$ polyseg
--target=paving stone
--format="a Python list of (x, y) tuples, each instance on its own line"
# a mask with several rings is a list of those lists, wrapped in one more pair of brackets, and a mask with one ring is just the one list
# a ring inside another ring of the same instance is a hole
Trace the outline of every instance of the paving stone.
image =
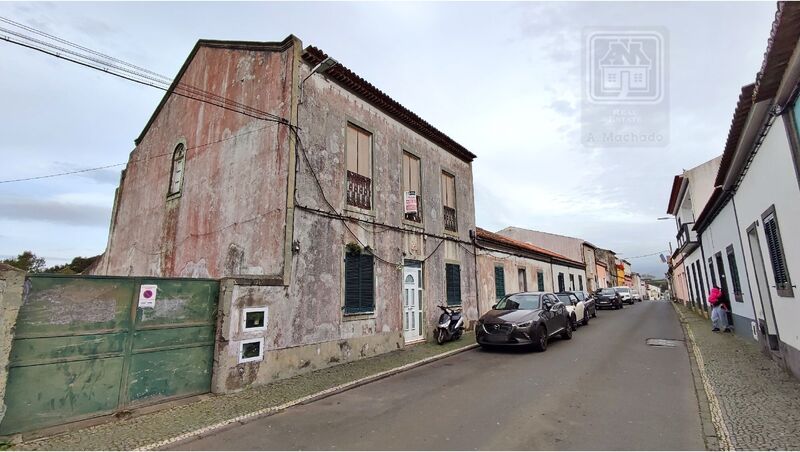
[(760, 346), (733, 334), (712, 332), (710, 321), (677, 304), (682, 321), (692, 333), (703, 360), (705, 370), (714, 394), (718, 400), (723, 420), (729, 432), (732, 445), (737, 450), (762, 450), (766, 449), (791, 450), (800, 449), (800, 382), (760, 352)]

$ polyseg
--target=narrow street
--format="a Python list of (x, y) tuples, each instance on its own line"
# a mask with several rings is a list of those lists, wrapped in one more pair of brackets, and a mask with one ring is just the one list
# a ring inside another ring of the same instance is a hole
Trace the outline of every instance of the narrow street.
[(544, 354), (524, 351), (490, 352), (475, 349), (377, 382), (177, 446), (183, 450), (326, 449), (585, 449), (704, 450), (700, 420), (686, 347), (655, 347), (646, 345), (647, 338), (684, 339), (675, 311), (668, 302), (642, 302), (619, 311), (602, 311), (587, 326), (579, 328), (571, 341), (554, 340)]

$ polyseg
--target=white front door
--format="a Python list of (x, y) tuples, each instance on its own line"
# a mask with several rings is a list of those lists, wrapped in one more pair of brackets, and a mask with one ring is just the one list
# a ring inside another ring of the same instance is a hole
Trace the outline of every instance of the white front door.
[(405, 342), (407, 343), (419, 340), (423, 338), (422, 329), (422, 267), (404, 267), (403, 278), (403, 323)]

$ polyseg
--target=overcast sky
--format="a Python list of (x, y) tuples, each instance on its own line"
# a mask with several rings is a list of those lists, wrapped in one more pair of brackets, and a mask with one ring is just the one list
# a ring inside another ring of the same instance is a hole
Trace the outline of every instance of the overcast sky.
[[(748, 3), (112, 3), (0, 3), (0, 15), (173, 77), (198, 39), (278, 41), (293, 33), (306, 44), (319, 47), (479, 156), (473, 164), (478, 226), (494, 231), (512, 225), (579, 237), (628, 257), (663, 251), (675, 240), (675, 223), (655, 219), (664, 215), (673, 175), (721, 154), (740, 87), (753, 81), (760, 66), (776, 7), (774, 2)], [(0, 41), (0, 156), (0, 180), (32, 176), (125, 162), (139, 134), (163, 93)], [(581, 142), (582, 31), (588, 27), (662, 27), (668, 43), (668, 146), (641, 148), (587, 148)], [(0, 185), (0, 255), (15, 255), (28, 248), (55, 265), (76, 256), (93, 256), (104, 251), (113, 197), (121, 167), (79, 175)], [(657, 256), (632, 259), (634, 270), (661, 275), (666, 269)]]

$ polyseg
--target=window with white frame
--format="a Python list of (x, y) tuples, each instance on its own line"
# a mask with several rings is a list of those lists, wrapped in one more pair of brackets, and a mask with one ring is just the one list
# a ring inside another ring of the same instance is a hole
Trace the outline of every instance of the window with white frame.
[(178, 194), (181, 192), (183, 180), (186, 152), (186, 148), (183, 143), (179, 143), (175, 148), (173, 152), (172, 164), (169, 188), (168, 191), (168, 196), (173, 196)]
[(259, 361), (263, 360), (263, 351), (264, 341), (263, 337), (258, 339), (244, 340), (240, 342), (239, 358), (238, 362), (241, 363)]
[(268, 315), (268, 307), (258, 307), (256, 308), (247, 308), (243, 309), (242, 318), (242, 332), (259, 331), (263, 331), (267, 329)]

